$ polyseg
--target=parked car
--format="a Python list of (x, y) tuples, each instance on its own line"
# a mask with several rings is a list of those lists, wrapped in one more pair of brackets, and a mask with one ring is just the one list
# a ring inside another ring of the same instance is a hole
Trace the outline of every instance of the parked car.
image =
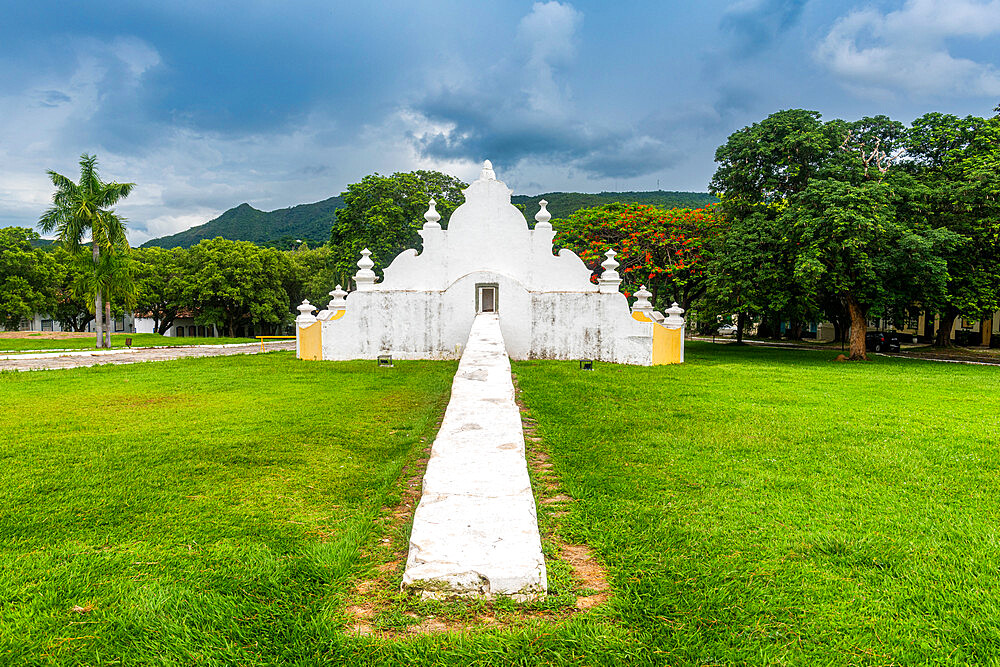
[(867, 350), (877, 352), (889, 351), (896, 352), (900, 351), (900, 340), (898, 334), (893, 332), (868, 331), (866, 334), (866, 346)]
[(717, 335), (722, 336), (735, 336), (737, 333), (737, 326), (734, 324), (721, 324), (717, 330)]

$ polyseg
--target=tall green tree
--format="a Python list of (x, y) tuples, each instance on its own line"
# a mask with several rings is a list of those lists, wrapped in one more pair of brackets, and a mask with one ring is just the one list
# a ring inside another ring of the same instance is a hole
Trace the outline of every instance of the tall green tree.
[(941, 257), (956, 241), (955, 236), (939, 226), (928, 224), (920, 212), (921, 185), (900, 168), (905, 127), (882, 115), (851, 122), (838, 120), (822, 123), (817, 112), (794, 110), (780, 112), (731, 136), (715, 155), (720, 165), (711, 183), (712, 192), (723, 196), (723, 213), (727, 218), (727, 229), (744, 236), (722, 242), (717, 264), (735, 266), (738, 294), (757, 307), (781, 305), (784, 315), (793, 319), (818, 314), (832, 302), (840, 303), (851, 322), (851, 359), (866, 359), (865, 336), (868, 313), (896, 314), (915, 301), (932, 302), (941, 298), (948, 267)]
[(35, 231), (19, 227), (0, 228), (0, 328), (17, 329), (22, 320), (31, 319), (35, 313), (51, 313), (55, 308), (57, 302), (56, 287), (59, 268), (50, 254), (31, 246), (31, 241), (40, 238)]
[(52, 315), (60, 323), (63, 329), (78, 332), (84, 332), (90, 322), (94, 319), (92, 295), (81, 295), (75, 287), (81, 283), (86, 275), (92, 273), (92, 259), (84, 253), (71, 253), (57, 243), (51, 253), (58, 267), (57, 290), (57, 303)]
[(135, 262), (135, 274), (137, 286), (136, 303), (137, 313), (153, 318), (155, 334), (165, 335), (172, 326), (181, 311), (194, 309), (185, 300), (185, 291), (189, 289), (190, 275), (192, 271), (189, 250), (182, 248), (165, 249), (157, 247), (135, 248), (130, 254)]
[(104, 337), (104, 297), (98, 277), (101, 267), (101, 254), (126, 253), (129, 249), (126, 233), (125, 220), (113, 211), (112, 207), (130, 194), (134, 187), (134, 183), (103, 182), (98, 174), (96, 156), (83, 154), (80, 159), (80, 172), (79, 183), (52, 170), (47, 172), (56, 190), (53, 196), (53, 206), (44, 213), (39, 222), (39, 227), (46, 232), (56, 231), (61, 244), (73, 253), (90, 237), (93, 279), (97, 288), (94, 293), (95, 326), (97, 334), (96, 347), (110, 347), (110, 337)]
[(719, 166), (710, 183), (710, 191), (723, 199), (719, 209), (725, 231), (709, 268), (710, 279), (708, 299), (713, 310), (738, 313), (737, 338), (740, 342), (749, 316), (757, 315), (765, 322), (785, 318), (801, 320), (815, 314), (810, 301), (804, 300), (792, 276), (794, 253), (780, 217), (791, 196), (802, 191), (821, 170), (840, 140), (821, 120), (819, 112), (794, 109), (776, 112), (765, 119), (733, 133), (716, 152), (715, 159)]
[(451, 212), (465, 201), (463, 191), (467, 184), (441, 172), (419, 170), (387, 176), (375, 174), (364, 177), (361, 182), (349, 185), (347, 191), (341, 193), (345, 206), (336, 210), (336, 221), (331, 230), (330, 243), (337, 272), (343, 275), (353, 275), (357, 269), (356, 263), (361, 257), (361, 250), (367, 247), (371, 250), (376, 272), (380, 273), (399, 253), (408, 248), (421, 248), (421, 239), (418, 233), (424, 222), (423, 216), (431, 198), (436, 200), (442, 226), (446, 228)]
[(218, 237), (211, 240), (204, 240), (190, 249), (190, 274), (183, 293), (183, 300), (195, 309), (198, 324), (213, 325), (225, 330), (228, 336), (235, 336), (237, 327), (249, 325), (269, 325), (273, 330), (292, 320), (289, 292), (294, 280), (294, 269), (286, 254), (272, 248), (262, 248), (250, 242), (228, 240)]
[[(96, 270), (87, 270), (79, 272), (72, 286), (72, 290), (75, 296), (89, 304), (95, 302), (94, 295), (100, 293), (103, 297), (105, 327), (104, 340), (106, 347), (110, 347), (113, 315), (120, 315), (135, 308), (138, 293), (134, 275), (134, 262), (130, 256), (122, 253), (105, 253), (100, 257)], [(87, 261), (87, 257), (81, 257), (82, 263)]]
[(292, 304), (298, 304), (305, 298), (319, 307), (328, 302), (330, 293), (337, 284), (348, 286), (353, 272), (342, 272), (337, 270), (333, 252), (329, 245), (324, 244), (314, 248), (302, 247), (285, 253), (291, 262), (295, 272), (295, 281), (290, 295)]
[(956, 318), (961, 315), (982, 320), (990, 319), (1000, 306), (1000, 166), (1000, 118), (959, 117), (940, 113), (929, 113), (915, 120), (905, 136), (909, 159), (907, 166), (924, 188), (920, 202), (925, 216), (935, 225), (946, 228), (956, 235), (957, 241), (945, 255), (948, 271), (945, 294), (938, 302), (925, 304), (930, 313), (939, 312), (941, 320), (935, 345), (945, 347), (952, 346), (951, 333)]
[(945, 231), (932, 229), (922, 229), (902, 214), (896, 198), (900, 195), (889, 183), (874, 181), (856, 184), (831, 178), (816, 179), (801, 193), (794, 196), (782, 214), (783, 222), (795, 244), (794, 278), (805, 294), (819, 300), (827, 293), (834, 295), (845, 306), (850, 322), (850, 358), (866, 359), (865, 338), (868, 316), (873, 307), (889, 313), (896, 313), (914, 301), (924, 298), (934, 299), (943, 292), (948, 267), (939, 252), (951, 242)]

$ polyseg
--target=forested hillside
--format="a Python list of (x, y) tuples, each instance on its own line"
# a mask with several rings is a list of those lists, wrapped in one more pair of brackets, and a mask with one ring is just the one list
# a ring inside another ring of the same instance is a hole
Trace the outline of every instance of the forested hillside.
[(271, 245), (283, 239), (291, 240), (300, 239), (314, 245), (326, 243), (335, 218), (335, 211), (343, 205), (342, 199), (337, 196), (322, 201), (269, 212), (260, 211), (245, 203), (227, 211), (218, 217), (204, 224), (190, 228), (176, 234), (147, 241), (142, 247), (190, 247), (205, 239), (220, 237), (232, 240), (250, 241), (260, 245)]

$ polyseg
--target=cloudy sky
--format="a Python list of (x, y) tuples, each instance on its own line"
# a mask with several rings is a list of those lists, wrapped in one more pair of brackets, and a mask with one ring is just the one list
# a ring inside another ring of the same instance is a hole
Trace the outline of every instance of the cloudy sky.
[(0, 224), (34, 225), (53, 192), (44, 170), (76, 176), (81, 152), (97, 153), (105, 179), (137, 182), (138, 188), (118, 210), (129, 218), (133, 245), (201, 223), (244, 201), (264, 211), (328, 198), (367, 174), (433, 168), (472, 180), (482, 159), (492, 159), (500, 177), (518, 193), (655, 189), (704, 191), (714, 170), (713, 151), (734, 131), (782, 108), (806, 108), (846, 120), (882, 113), (907, 122), (928, 111), (987, 116), (1000, 101), (1000, 0), (921, 0), (860, 2), (819, 0), (704, 0), (700, 2), (573, 0), (569, 2), (446, 0), (313, 1), (141, 0), (11, 0), (0, 23)]

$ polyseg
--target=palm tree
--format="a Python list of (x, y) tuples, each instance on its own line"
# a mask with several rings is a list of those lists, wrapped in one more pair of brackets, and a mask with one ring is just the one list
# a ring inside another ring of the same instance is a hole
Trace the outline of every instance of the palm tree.
[(98, 264), (95, 268), (85, 256), (80, 256), (81, 264), (86, 263), (86, 270), (80, 273), (72, 286), (73, 296), (78, 299), (96, 301), (98, 292), (102, 295), (104, 302), (105, 335), (103, 339), (105, 347), (111, 347), (112, 315), (112, 302), (116, 302), (128, 309), (134, 309), (138, 295), (138, 291), (134, 278), (134, 264), (128, 257), (119, 252), (102, 254)]
[(105, 342), (103, 335), (104, 324), (103, 291), (102, 281), (97, 278), (101, 272), (101, 254), (126, 253), (129, 248), (125, 232), (125, 219), (115, 214), (111, 207), (129, 195), (135, 183), (104, 183), (96, 171), (97, 157), (84, 153), (80, 159), (80, 183), (51, 170), (46, 171), (56, 188), (53, 198), (53, 206), (40, 218), (39, 227), (46, 232), (56, 230), (61, 243), (70, 251), (78, 251), (85, 236), (89, 231), (93, 262), (95, 311), (95, 327), (97, 335), (97, 347), (110, 347), (110, 335)]

